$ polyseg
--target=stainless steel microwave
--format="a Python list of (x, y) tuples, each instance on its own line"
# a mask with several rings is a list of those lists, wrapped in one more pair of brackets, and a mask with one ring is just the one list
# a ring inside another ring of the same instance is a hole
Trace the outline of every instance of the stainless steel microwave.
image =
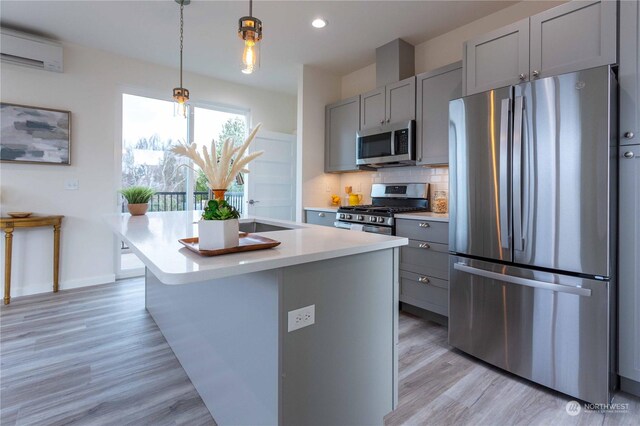
[(377, 167), (387, 167), (396, 166), (415, 165), (415, 120), (403, 121), (405, 122), (394, 123), (363, 130), (357, 132), (356, 145), (356, 164)]

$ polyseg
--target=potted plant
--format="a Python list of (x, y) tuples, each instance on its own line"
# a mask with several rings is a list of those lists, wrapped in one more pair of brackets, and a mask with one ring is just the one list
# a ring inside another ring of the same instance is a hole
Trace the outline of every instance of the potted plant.
[(155, 193), (155, 191), (151, 188), (143, 186), (132, 186), (127, 188), (122, 189), (119, 191), (127, 201), (130, 214), (134, 216), (146, 214), (149, 206), (149, 202)]
[(239, 245), (239, 220), (240, 214), (236, 208), (228, 203), (224, 200), (209, 200), (209, 201), (203, 212), (201, 220), (198, 222), (199, 240), (199, 246), (200, 250), (211, 250), (235, 247)]

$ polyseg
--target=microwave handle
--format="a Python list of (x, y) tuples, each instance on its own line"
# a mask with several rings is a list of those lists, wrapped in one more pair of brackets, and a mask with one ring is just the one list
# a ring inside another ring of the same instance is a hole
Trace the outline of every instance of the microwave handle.
[(396, 135), (396, 131), (391, 131), (391, 136), (390, 140), (391, 144), (391, 155), (394, 156), (396, 155), (396, 145), (395, 141)]

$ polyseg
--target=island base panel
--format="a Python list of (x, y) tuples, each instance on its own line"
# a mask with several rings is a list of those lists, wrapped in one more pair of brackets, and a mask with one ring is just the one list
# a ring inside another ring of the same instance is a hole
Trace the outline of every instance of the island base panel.
[(146, 275), (146, 307), (157, 324), (212, 415), (219, 425), (236, 424), (278, 424), (278, 331), (279, 275), (278, 270), (264, 271), (205, 282), (183, 285), (164, 285), (147, 268)]
[[(398, 248), (371, 252), (193, 284), (164, 285), (147, 270), (147, 307), (218, 424), (282, 424), (286, 425), (337, 424), (382, 424), (384, 416), (394, 408), (394, 400), (397, 396), (397, 366)], [(287, 331), (287, 312), (315, 304), (315, 324), (291, 332)]]
[(396, 347), (395, 343), (398, 284), (394, 266), (394, 253), (397, 258), (397, 249), (384, 250), (289, 267), (283, 270), (282, 314), (315, 303), (315, 325), (287, 333), (285, 316), (281, 330), (283, 335), (282, 360), (283, 425), (330, 425), (383, 424), (383, 417), (393, 409), (396, 382), (395, 357)]

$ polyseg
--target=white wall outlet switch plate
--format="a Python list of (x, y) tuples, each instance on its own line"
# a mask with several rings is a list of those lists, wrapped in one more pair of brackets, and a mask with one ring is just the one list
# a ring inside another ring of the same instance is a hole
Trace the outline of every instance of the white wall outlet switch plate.
[(79, 188), (79, 180), (77, 179), (67, 179), (69, 180), (65, 180), (65, 182), (64, 186), (65, 190), (78, 190)]
[(289, 332), (311, 325), (315, 323), (315, 305), (311, 305), (291, 311), (288, 312), (288, 332)]
[(328, 185), (326, 187), (326, 192), (331, 192), (331, 187), (332, 186)]

